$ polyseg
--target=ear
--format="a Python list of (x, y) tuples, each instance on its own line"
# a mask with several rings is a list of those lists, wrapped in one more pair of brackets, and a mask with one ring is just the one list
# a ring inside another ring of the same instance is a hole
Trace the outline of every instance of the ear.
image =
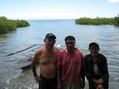
[(44, 43), (45, 41), (47, 39), (44, 39)]

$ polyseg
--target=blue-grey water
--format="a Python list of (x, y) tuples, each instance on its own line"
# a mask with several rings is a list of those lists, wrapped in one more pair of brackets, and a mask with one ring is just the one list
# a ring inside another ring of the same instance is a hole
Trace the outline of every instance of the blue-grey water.
[[(95, 41), (99, 43), (100, 47), (100, 53), (104, 54), (107, 58), (108, 63), (108, 67), (110, 76), (109, 81), (109, 89), (118, 89), (119, 87), (119, 41), (119, 28), (118, 26), (108, 25), (79, 25), (75, 24), (74, 20), (29, 20), (27, 21), (31, 24), (29, 27), (17, 28), (17, 30), (15, 31), (10, 32), (7, 34), (1, 34), (0, 37), (0, 89), (37, 89), (38, 85), (35, 81), (33, 77), (31, 69), (30, 69), (23, 71), (20, 69), (19, 65), (19, 61), (28, 58), (27, 56), (23, 56), (19, 54), (12, 55), (7, 57), (5, 55), (16, 52), (20, 50), (24, 49), (35, 44), (42, 44), (44, 43), (43, 40), (46, 34), (47, 33), (51, 32), (57, 35), (57, 40), (56, 44), (62, 43), (62, 44), (65, 49), (64, 42), (64, 38), (68, 35), (73, 35), (76, 39), (76, 45), (83, 53), (85, 55), (89, 53), (88, 48), (88, 44), (93, 41)], [(88, 86), (86, 81), (86, 89), (88, 89)]]

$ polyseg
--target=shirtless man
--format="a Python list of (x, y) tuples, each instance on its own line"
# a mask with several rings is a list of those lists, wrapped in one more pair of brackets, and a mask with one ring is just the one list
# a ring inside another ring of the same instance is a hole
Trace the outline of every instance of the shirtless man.
[[(56, 63), (58, 54), (60, 51), (58, 48), (54, 47), (54, 45), (56, 41), (55, 39), (56, 39), (55, 35), (51, 33), (49, 33), (45, 36), (44, 43), (45, 43), (45, 47), (40, 48), (38, 51), (36, 51), (34, 58), (32, 61), (32, 71), (35, 79), (38, 84), (39, 82), (39, 89), (56, 89), (57, 85), (56, 69)], [(35, 65), (38, 61), (40, 65), (40, 76), (37, 75), (36, 69), (36, 65)]]

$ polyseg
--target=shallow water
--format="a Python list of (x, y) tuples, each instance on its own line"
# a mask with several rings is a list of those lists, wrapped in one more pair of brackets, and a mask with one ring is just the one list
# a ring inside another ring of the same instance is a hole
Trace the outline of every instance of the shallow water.
[[(19, 61), (24, 59), (28, 59), (30, 57), (19, 55), (21, 54), (17, 54), (6, 57), (5, 55), (16, 52), (20, 50), (24, 49), (32, 45), (37, 44), (43, 44), (43, 40), (46, 33), (51, 32), (57, 35), (57, 40), (56, 44), (62, 43), (62, 44), (65, 49), (64, 43), (64, 39), (67, 35), (71, 35), (75, 36), (76, 40), (76, 45), (83, 53), (85, 55), (89, 53), (88, 49), (88, 45), (91, 41), (95, 41), (99, 43), (100, 47), (100, 53), (104, 54), (107, 58), (110, 77), (110, 89), (118, 89), (119, 85), (119, 59), (119, 27), (118, 27), (111, 25), (101, 25), (97, 26), (89, 25), (76, 25), (73, 20), (31, 20), (27, 21), (31, 24), (31, 26), (23, 28), (19, 28), (15, 31), (5, 34), (0, 35), (0, 89), (37, 89), (38, 85), (34, 80), (31, 69), (30, 69), (23, 71), (21, 70), (19, 65), (18, 63)], [(86, 89), (87, 89), (87, 81), (86, 83)], [(28, 52), (24, 53), (27, 54), (27, 53)]]

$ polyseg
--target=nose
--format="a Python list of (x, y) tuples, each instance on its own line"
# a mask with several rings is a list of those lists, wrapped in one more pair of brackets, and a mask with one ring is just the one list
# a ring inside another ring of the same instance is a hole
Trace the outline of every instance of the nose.
[(67, 45), (72, 46), (74, 44), (69, 44)]

